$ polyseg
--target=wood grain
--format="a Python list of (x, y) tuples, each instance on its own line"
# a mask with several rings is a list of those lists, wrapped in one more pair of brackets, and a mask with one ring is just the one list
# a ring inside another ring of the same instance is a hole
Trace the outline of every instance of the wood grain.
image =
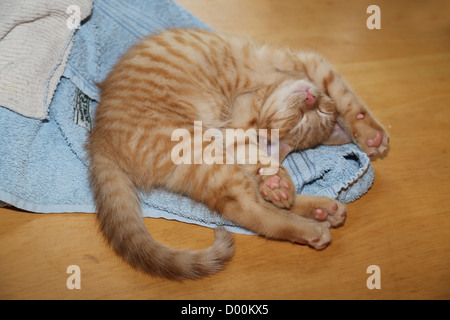
[[(322, 252), (288, 243), (270, 241), (254, 236), (235, 235), (236, 254), (225, 270), (217, 275), (198, 281), (173, 282), (147, 277), (136, 272), (117, 258), (105, 244), (98, 231), (93, 214), (33, 214), (18, 210), (0, 209), (0, 299), (318, 299), (450, 299), (450, 227), (448, 194), (450, 190), (450, 107), (450, 36), (450, 1), (375, 1), (381, 9), (381, 30), (367, 30), (366, 25), (366, 9), (373, 1), (219, 0), (178, 0), (178, 2), (218, 31), (247, 35), (294, 49), (313, 49), (325, 55), (337, 68), (388, 129), (391, 135), (391, 150), (387, 157), (374, 163), (376, 181), (368, 194), (348, 206), (349, 213), (346, 225), (333, 231), (333, 244)], [(145, 223), (156, 239), (169, 246), (177, 248), (196, 249), (207, 247), (213, 241), (213, 231), (207, 228), (161, 219), (145, 219)], [(81, 290), (68, 290), (66, 267), (73, 264), (81, 267)], [(381, 270), (381, 290), (369, 290), (366, 286), (368, 265), (378, 265)]]

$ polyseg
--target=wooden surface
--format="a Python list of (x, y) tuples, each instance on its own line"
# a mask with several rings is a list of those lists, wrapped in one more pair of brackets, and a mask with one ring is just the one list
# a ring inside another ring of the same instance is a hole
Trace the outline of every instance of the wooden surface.
[[(0, 298), (108, 299), (113, 298), (138, 299), (439, 299), (450, 299), (450, 205), (449, 201), (450, 181), (449, 159), (450, 147), (450, 36), (449, 1), (355, 1), (179, 0), (182, 5), (217, 30), (230, 33), (246, 34), (258, 39), (297, 49), (313, 49), (325, 55), (336, 67), (386, 126), (391, 135), (391, 149), (387, 158), (374, 162), (375, 182), (368, 194), (348, 206), (348, 218), (344, 227), (332, 231), (333, 244), (322, 252), (289, 243), (270, 241), (254, 236), (235, 235), (236, 255), (221, 274), (198, 281), (172, 282), (141, 275), (119, 260), (105, 244), (98, 232), (94, 214), (34, 214), (16, 210), (0, 209)], [(146, 224), (156, 239), (171, 247), (197, 249), (207, 247), (213, 241), (213, 230), (172, 221), (145, 219)], [(367, 7), (374, 3), (381, 7), (381, 30), (370, 30), (366, 28)], [(78, 265), (81, 270), (81, 290), (69, 290), (66, 286), (68, 265)], [(366, 269), (371, 265), (378, 265), (381, 271), (381, 289), (368, 290)]]

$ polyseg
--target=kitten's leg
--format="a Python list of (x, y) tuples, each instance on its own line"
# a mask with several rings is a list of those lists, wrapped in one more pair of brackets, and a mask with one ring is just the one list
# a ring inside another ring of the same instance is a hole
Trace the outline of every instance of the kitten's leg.
[[(294, 184), (287, 170), (282, 166), (278, 164), (278, 172), (273, 175), (266, 175), (263, 173), (267, 173), (265, 165), (258, 170), (260, 193), (266, 201), (272, 202), (276, 206), (283, 209), (289, 209), (294, 204), (296, 192)], [(285, 158), (293, 149), (290, 145), (280, 140), (278, 147), (278, 159), (277, 163), (281, 163)], [(272, 141), (272, 148), (274, 145)]]
[[(217, 212), (226, 219), (233, 221), (246, 228), (262, 236), (273, 239), (284, 240), (302, 244), (307, 244), (317, 249), (324, 249), (331, 242), (330, 226), (329, 222), (321, 222), (312, 220), (286, 210), (278, 208), (268, 201), (264, 200), (259, 190), (259, 177), (255, 174), (258, 169), (258, 165), (221, 165), (211, 166), (201, 165), (196, 168), (203, 170), (204, 184), (200, 181), (195, 187), (198, 191), (196, 200), (204, 203), (213, 211)], [(203, 185), (200, 189), (197, 185)]]
[[(279, 209), (267, 202), (263, 200), (259, 202), (252, 201), (248, 196), (244, 198), (235, 198), (224, 205), (221, 211), (221, 215), (225, 218), (235, 222), (244, 227), (260, 235), (271, 239), (286, 240), (296, 243), (302, 244), (306, 244), (316, 249), (324, 249), (331, 241), (331, 236), (328, 222), (318, 222), (292, 213), (286, 210)], [(229, 200), (231, 198), (225, 197)]]
[(266, 201), (272, 202), (276, 206), (283, 209), (284, 208), (288, 209), (294, 204), (295, 198), (295, 188), (293, 183), (289, 174), (284, 167), (280, 166), (278, 172), (273, 175), (263, 175), (264, 168), (259, 169), (258, 173), (259, 177), (259, 187), (260, 193)]
[(259, 188), (261, 196), (267, 201), (271, 202), (276, 206), (283, 209), (290, 209), (290, 211), (304, 217), (314, 219), (318, 221), (328, 221), (334, 227), (340, 226), (344, 223), (346, 216), (346, 206), (338, 201), (324, 196), (315, 196), (296, 194), (293, 183), (289, 174), (284, 167), (280, 166), (276, 175), (260, 175), (259, 180)]
[(339, 115), (339, 122), (345, 129), (347, 133), (360, 148), (370, 156), (382, 155), (387, 151), (389, 142), (389, 135), (380, 123), (374, 117), (369, 110), (355, 95), (339, 74), (337, 74), (326, 60), (318, 55), (313, 53), (301, 53), (296, 56), (300, 61), (301, 67), (296, 67), (304, 70), (308, 78), (321, 88), (336, 102)]
[(344, 223), (346, 216), (346, 206), (338, 201), (327, 197), (321, 196), (316, 196), (304, 195), (298, 194), (300, 195), (296, 195), (295, 203), (290, 209), (291, 212), (298, 214), (304, 217), (314, 219), (320, 221), (327, 221), (334, 227), (340, 226)]

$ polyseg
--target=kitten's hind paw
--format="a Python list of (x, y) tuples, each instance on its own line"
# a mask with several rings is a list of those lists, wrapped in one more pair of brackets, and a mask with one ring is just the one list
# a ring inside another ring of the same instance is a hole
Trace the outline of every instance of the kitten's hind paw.
[(272, 202), (276, 206), (283, 209), (288, 209), (294, 204), (295, 198), (295, 190), (294, 185), (290, 177), (288, 172), (282, 167), (280, 167), (276, 175), (263, 175), (264, 167), (259, 170), (260, 177), (260, 181), (259, 186), (262, 197), (267, 201)]

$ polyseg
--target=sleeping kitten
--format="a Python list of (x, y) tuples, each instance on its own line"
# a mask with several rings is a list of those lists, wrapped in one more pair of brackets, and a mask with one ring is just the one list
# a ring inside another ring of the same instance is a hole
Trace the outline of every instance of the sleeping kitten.
[[(291, 151), (315, 147), (320, 144), (340, 144), (353, 141), (370, 156), (381, 155), (387, 151), (389, 136), (342, 79), (323, 58), (313, 53), (294, 53), (288, 50), (258, 44), (248, 39), (227, 36), (207, 31), (181, 29), (167, 31), (145, 38), (126, 53), (101, 85), (102, 98), (96, 111), (95, 125), (86, 145), (90, 159), (90, 178), (97, 206), (100, 227), (105, 237), (116, 253), (137, 269), (149, 274), (174, 279), (195, 279), (218, 272), (233, 255), (233, 242), (230, 233), (221, 228), (215, 230), (215, 243), (207, 249), (195, 252), (169, 249), (155, 241), (147, 231), (142, 220), (138, 189), (148, 192), (157, 187), (187, 196), (206, 205), (210, 209), (248, 229), (268, 238), (306, 244), (316, 249), (324, 249), (331, 241), (330, 227), (336, 227), (345, 223), (346, 207), (334, 199), (295, 194), (293, 182), (284, 168), (280, 165), (275, 173), (267, 174), (268, 166), (262, 163), (227, 164), (196, 162), (192, 154), (193, 164), (175, 164), (171, 156), (173, 148), (180, 142), (171, 140), (172, 133), (179, 128), (193, 135), (195, 130), (194, 121), (201, 121), (203, 134), (211, 128), (223, 132), (227, 129), (267, 129), (267, 137), (257, 137), (256, 141), (268, 141), (267, 158), (276, 149), (279, 155), (278, 164)], [(278, 133), (278, 139), (274, 139), (270, 132)]]

